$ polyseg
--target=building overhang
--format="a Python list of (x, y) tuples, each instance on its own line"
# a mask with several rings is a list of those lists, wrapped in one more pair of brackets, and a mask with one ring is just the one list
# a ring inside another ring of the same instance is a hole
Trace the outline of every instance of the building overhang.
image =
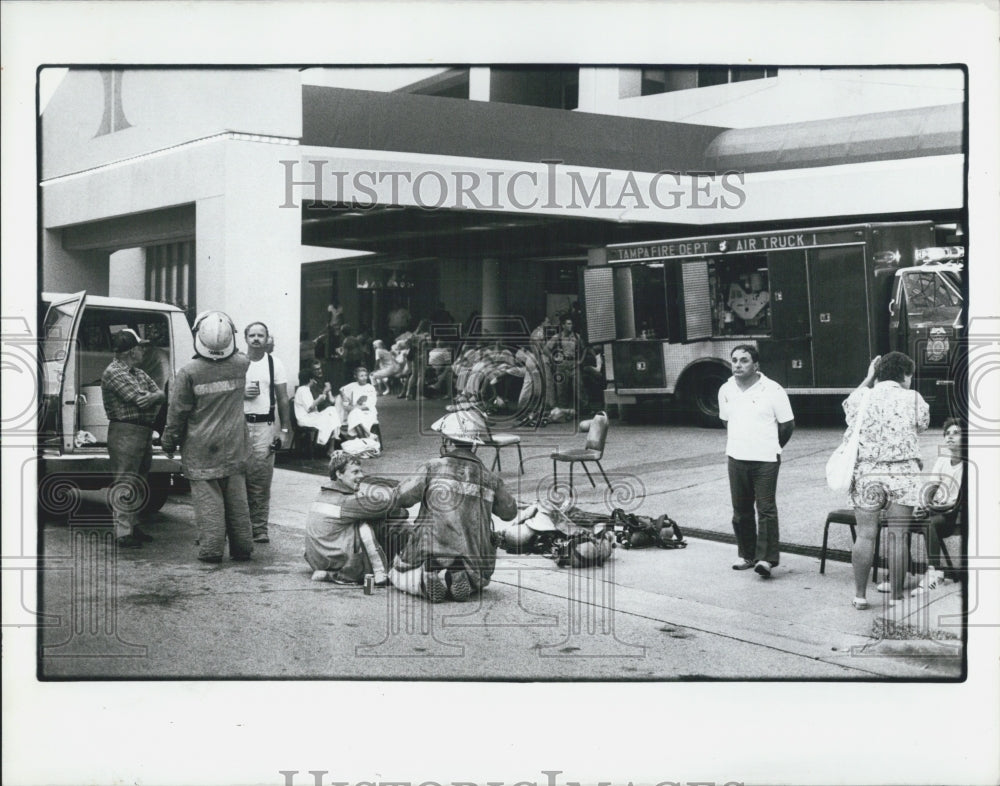
[(964, 156), (958, 154), (757, 172), (646, 173), (626, 170), (362, 150), (301, 149), (298, 161), (286, 160), (286, 207), (302, 207), (304, 244), (371, 251), (396, 258), (479, 257), (516, 258), (574, 256), (585, 259), (587, 249), (612, 243), (688, 234), (729, 225), (841, 221), (858, 216), (929, 215), (960, 211), (963, 206)]

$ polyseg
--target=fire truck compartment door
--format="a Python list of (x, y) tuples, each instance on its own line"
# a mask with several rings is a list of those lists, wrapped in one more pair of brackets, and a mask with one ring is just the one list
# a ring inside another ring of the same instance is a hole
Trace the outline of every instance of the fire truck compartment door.
[(852, 387), (857, 385), (873, 355), (868, 301), (869, 289), (866, 273), (863, 247), (825, 248), (809, 252), (810, 323), (816, 387)]
[(810, 335), (809, 292), (807, 280), (806, 255), (804, 251), (771, 252), (768, 256), (768, 277), (769, 281), (772, 335), (775, 340), (806, 338)]

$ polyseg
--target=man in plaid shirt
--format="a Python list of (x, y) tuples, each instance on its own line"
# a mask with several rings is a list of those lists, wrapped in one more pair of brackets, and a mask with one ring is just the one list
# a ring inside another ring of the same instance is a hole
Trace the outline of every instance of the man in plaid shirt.
[(149, 492), (147, 477), (151, 464), (153, 423), (165, 396), (150, 376), (136, 366), (142, 361), (142, 342), (133, 330), (125, 329), (113, 334), (111, 341), (115, 356), (103, 373), (101, 382), (104, 409), (109, 420), (108, 449), (116, 483), (110, 496), (112, 505), (116, 539), (120, 548), (138, 548), (151, 537), (137, 527), (137, 502)]

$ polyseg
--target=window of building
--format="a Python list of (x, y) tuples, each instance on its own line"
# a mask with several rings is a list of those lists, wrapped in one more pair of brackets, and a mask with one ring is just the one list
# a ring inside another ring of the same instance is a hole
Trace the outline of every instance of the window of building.
[(569, 110), (576, 109), (579, 103), (579, 69), (554, 67), (540, 68), (500, 68), (492, 67), (490, 71), (490, 101)]
[(643, 68), (641, 79), (641, 95), (644, 96), (750, 80), (777, 76), (777, 67), (750, 67), (704, 66), (702, 67), (675, 67)]

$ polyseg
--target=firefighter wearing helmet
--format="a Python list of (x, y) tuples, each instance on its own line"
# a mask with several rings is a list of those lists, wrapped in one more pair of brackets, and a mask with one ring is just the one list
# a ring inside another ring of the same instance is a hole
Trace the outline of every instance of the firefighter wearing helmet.
[(493, 514), (507, 522), (517, 514), (516, 502), (499, 475), (488, 470), (473, 452), (475, 445), (481, 443), (486, 427), (485, 417), (473, 408), (450, 413), (433, 424), (431, 428), (442, 435), (441, 456), (426, 463), (397, 487), (393, 507), (406, 507), (421, 503), (405, 548), (396, 556), (388, 578), (400, 590), (438, 602), (446, 600), (466, 601), (489, 584), (495, 568), (496, 550), (493, 539)]
[(245, 476), (248, 452), (248, 440), (243, 404), (245, 380), (250, 360), (236, 349), (234, 324), (224, 312), (208, 311), (199, 315), (193, 327), (196, 356), (178, 371), (174, 380), (162, 442), (163, 450), (171, 457), (179, 447), (184, 474), (191, 482), (194, 513), (199, 533), (199, 560), (209, 563), (222, 562), (228, 538), (230, 558), (237, 561), (250, 560), (253, 549)]

